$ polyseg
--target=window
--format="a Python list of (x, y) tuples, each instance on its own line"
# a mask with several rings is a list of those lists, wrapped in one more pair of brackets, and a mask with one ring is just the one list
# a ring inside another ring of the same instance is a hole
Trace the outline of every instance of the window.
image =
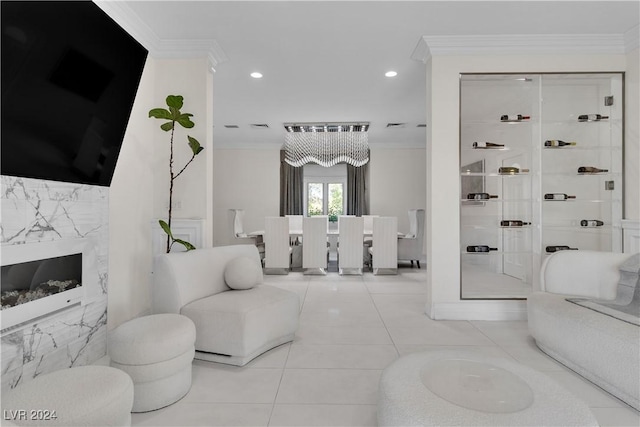
[(306, 165), (305, 170), (304, 210), (306, 216), (328, 215), (330, 221), (337, 221), (337, 217), (346, 213), (346, 165), (337, 165), (331, 168), (326, 168), (315, 165)]

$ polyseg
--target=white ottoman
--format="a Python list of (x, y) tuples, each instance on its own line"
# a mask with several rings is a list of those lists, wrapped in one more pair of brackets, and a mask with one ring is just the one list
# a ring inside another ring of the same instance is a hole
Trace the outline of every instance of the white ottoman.
[(123, 372), (107, 366), (95, 366), (91, 365), (60, 370), (41, 375), (2, 394), (3, 424), (62, 426), (130, 426), (134, 390), (131, 378)]
[(508, 359), (483, 357), (468, 351), (433, 351), (411, 354), (400, 358), (385, 369), (380, 380), (378, 403), (378, 425), (383, 426), (432, 426), (455, 425), (494, 426), (534, 426), (551, 425), (574, 426), (598, 426), (597, 422), (587, 405), (546, 376), (530, 368)]
[(190, 390), (192, 365), (195, 351), (195, 326), (189, 318), (178, 314), (157, 314), (133, 319), (124, 323), (109, 333), (108, 352), (111, 359), (111, 366), (122, 370), (131, 376), (134, 386), (134, 400), (132, 412), (146, 412), (167, 406), (182, 398)]

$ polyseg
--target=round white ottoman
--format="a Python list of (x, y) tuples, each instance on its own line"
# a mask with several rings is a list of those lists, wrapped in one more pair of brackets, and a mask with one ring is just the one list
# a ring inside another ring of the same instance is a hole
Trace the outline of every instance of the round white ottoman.
[(432, 426), (455, 425), (494, 426), (532, 426), (551, 425), (574, 426), (598, 426), (597, 422), (587, 405), (549, 378), (539, 372), (508, 359), (483, 357), (468, 351), (433, 351), (408, 355), (398, 359), (384, 370), (380, 381), (378, 401), (378, 422), (380, 426)]
[(178, 314), (156, 314), (133, 319), (120, 325), (109, 334), (108, 351), (111, 361), (111, 366), (122, 370), (131, 376), (134, 386), (134, 400), (132, 412), (146, 412), (168, 406), (185, 396), (191, 387), (192, 363), (195, 352), (195, 326), (189, 318)]
[(76, 426), (130, 426), (134, 390), (132, 380), (127, 374), (111, 367), (91, 365), (60, 370), (41, 375), (2, 394), (3, 423), (8, 422), (18, 425)]

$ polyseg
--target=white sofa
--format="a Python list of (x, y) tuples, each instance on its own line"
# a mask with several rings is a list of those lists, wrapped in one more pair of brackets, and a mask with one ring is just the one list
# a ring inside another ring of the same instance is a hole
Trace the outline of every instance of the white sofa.
[(640, 409), (640, 326), (566, 300), (578, 297), (606, 302), (618, 302), (622, 294), (631, 292), (635, 298), (639, 298), (640, 292), (633, 289), (638, 287), (637, 274), (632, 289), (625, 289), (621, 280), (620, 266), (638, 262), (628, 254), (587, 251), (562, 251), (549, 256), (543, 263), (541, 270), (541, 291), (532, 293), (527, 301), (529, 330), (539, 348), (550, 356), (636, 409)]
[[(269, 349), (293, 340), (298, 324), (300, 304), (298, 294), (289, 291), (263, 284), (261, 262), (258, 250), (254, 245), (233, 245), (199, 249), (192, 251), (156, 255), (154, 271), (154, 286), (152, 291), (153, 313), (179, 313), (191, 319), (196, 327), (195, 358), (241, 366)], [(232, 289), (226, 284), (229, 280), (229, 266), (241, 259), (246, 262), (239, 274), (253, 274), (256, 286), (241, 290)]]

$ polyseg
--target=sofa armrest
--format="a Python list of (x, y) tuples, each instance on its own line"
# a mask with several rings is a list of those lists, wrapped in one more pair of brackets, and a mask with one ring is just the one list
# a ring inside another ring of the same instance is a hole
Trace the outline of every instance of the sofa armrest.
[(581, 250), (579, 251), (560, 251), (549, 256), (542, 264), (540, 275), (540, 285), (542, 291), (559, 294), (565, 294), (609, 300), (616, 299), (617, 286), (620, 276), (619, 267), (630, 255), (628, 254)]

